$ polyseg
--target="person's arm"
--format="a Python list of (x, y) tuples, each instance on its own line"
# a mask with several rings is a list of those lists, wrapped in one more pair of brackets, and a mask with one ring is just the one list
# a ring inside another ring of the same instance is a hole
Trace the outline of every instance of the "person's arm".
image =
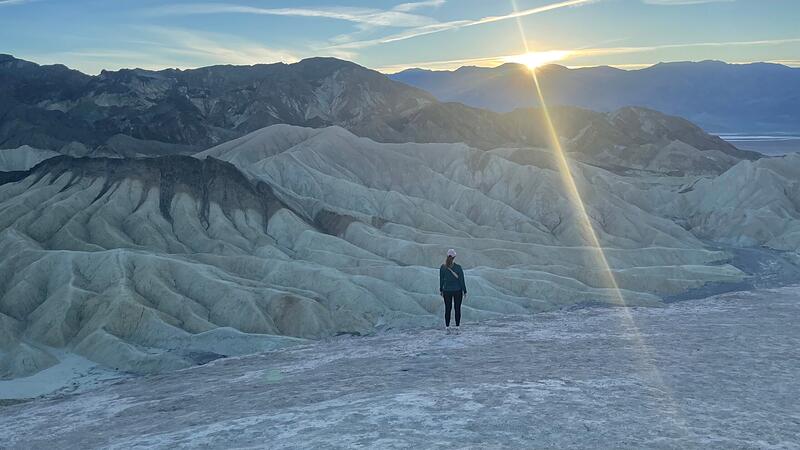
[(443, 265), (441, 266), (440, 267), (440, 271), (439, 275), (440, 283), (440, 294), (442, 294), (444, 285), (444, 278), (445, 276), (444, 271), (445, 269)]
[(463, 270), (459, 265), (459, 279), (461, 284), (461, 288), (464, 295), (466, 295), (467, 291), (465, 281), (464, 272), (463, 274)]

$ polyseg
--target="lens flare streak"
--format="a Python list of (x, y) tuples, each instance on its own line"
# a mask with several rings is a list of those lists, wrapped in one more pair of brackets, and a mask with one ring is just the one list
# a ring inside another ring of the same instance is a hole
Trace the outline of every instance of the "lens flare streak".
[[(671, 416), (679, 426), (679, 430), (685, 434), (686, 430), (686, 423), (681, 414), (670, 388), (665, 382), (661, 373), (654, 363), (655, 359), (650, 349), (646, 344), (627, 307), (626, 301), (603, 249), (577, 185), (575, 178), (548, 109), (534, 66), (530, 70), (532, 82), (536, 91), (552, 150), (569, 200), (576, 212), (578, 221), (593, 257), (603, 277), (603, 288), (611, 294), (613, 303), (617, 305), (622, 319), (622, 324), (632, 336), (638, 355), (642, 372), (647, 373), (659, 391), (663, 393), (662, 399), (666, 404), (666, 413)], [(527, 54), (532, 54), (520, 19), (516, 20)], [(516, 0), (511, 0), (512, 6), (517, 11)]]

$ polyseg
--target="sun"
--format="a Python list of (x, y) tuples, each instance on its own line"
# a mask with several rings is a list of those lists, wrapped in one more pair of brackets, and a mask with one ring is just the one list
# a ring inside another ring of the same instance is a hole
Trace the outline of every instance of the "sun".
[(565, 59), (570, 56), (571, 52), (564, 50), (549, 50), (551, 51), (529, 52), (525, 54), (511, 56), (505, 58), (505, 62), (511, 62), (525, 65), (530, 69), (534, 69), (541, 66), (561, 60)]

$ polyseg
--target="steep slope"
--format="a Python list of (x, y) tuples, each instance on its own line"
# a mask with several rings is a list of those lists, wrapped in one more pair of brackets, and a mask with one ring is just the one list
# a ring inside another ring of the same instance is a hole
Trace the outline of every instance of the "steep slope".
[[(338, 333), (366, 333), (376, 328), (438, 324), (441, 301), (436, 294), (437, 264), (446, 247), (457, 247), (468, 278), (467, 320), (554, 309), (573, 304), (618, 304), (562, 190), (558, 174), (546, 163), (504, 151), (486, 152), (458, 144), (380, 144), (337, 127), (315, 129), (276, 125), (213, 148), (194, 158), (179, 156), (139, 159), (53, 157), (0, 185), (0, 331), (0, 369), (4, 377), (21, 377), (58, 362), (52, 348), (63, 348), (109, 367), (143, 374), (184, 367), (219, 357), (279, 347)], [(745, 274), (725, 263), (729, 254), (708, 250), (684, 228), (639, 208), (608, 189), (637, 190), (621, 176), (578, 163), (578, 181), (628, 305), (658, 305), (661, 296), (678, 294), (711, 282), (739, 282)]]
[(800, 250), (800, 180), (800, 155), (789, 155), (784, 157), (742, 162), (718, 177), (711, 179), (703, 179), (687, 188), (687, 192), (676, 199), (664, 209), (665, 213), (681, 219), (697, 236), (731, 245), (744, 246), (764, 245), (771, 248), (793, 252)]
[(15, 149), (0, 149), (0, 172), (26, 171), (45, 159), (60, 155), (55, 151), (35, 149), (28, 146), (22, 146)]
[(25, 145), (43, 149), (58, 150), (64, 145), (72, 141), (85, 142), (93, 142), (92, 130), (88, 129), (82, 121), (51, 107), (42, 106), (42, 102), (50, 102), (54, 99), (61, 101), (77, 101), (83, 94), (92, 78), (62, 65), (42, 66), (6, 55), (0, 54), (0, 133), (0, 148), (15, 148)]
[(265, 234), (267, 214), (281, 205), (251, 185), (231, 166), (210, 161), (203, 163), (187, 158), (135, 160), (76, 160), (58, 156), (39, 165), (22, 181), (0, 186), (2, 216), (0, 246), (3, 256), (0, 280), (0, 311), (7, 333), (0, 342), (0, 350), (9, 352), (0, 367), (7, 366), (10, 357), (33, 362), (14, 366), (2, 376), (24, 376), (54, 362), (41, 345), (68, 348), (106, 366), (141, 373), (183, 367), (227, 354), (245, 353), (290, 344), (294, 340), (262, 334), (314, 335), (319, 324), (307, 313), (303, 324), (292, 324), (287, 312), (308, 307), (302, 295), (250, 280), (247, 269), (224, 271), (202, 260), (217, 255), (217, 266), (237, 267), (269, 239)]
[(681, 118), (669, 116), (648, 109), (628, 107), (607, 114), (593, 113), (585, 127), (574, 137), (565, 141), (566, 147), (575, 153), (575, 158), (608, 168), (635, 169), (668, 174), (712, 175), (720, 174), (742, 160), (757, 160), (761, 155), (753, 152), (743, 151), (715, 136), (708, 135), (695, 125)]
[[(774, 64), (727, 64), (716, 61), (663, 63), (639, 70), (622, 70), (609, 67), (596, 67), (572, 69), (555, 65), (539, 68), (539, 80), (550, 104), (576, 106), (601, 111), (611, 111), (627, 106), (642, 106), (686, 118), (707, 130), (717, 132), (796, 132), (800, 123), (800, 69)], [(433, 71), (412, 69), (389, 76), (394, 79), (428, 91), (442, 101), (457, 101), (471, 106), (504, 112), (523, 107), (537, 106), (538, 102), (527, 68), (517, 64), (505, 64), (495, 68), (463, 67), (454, 71)]]

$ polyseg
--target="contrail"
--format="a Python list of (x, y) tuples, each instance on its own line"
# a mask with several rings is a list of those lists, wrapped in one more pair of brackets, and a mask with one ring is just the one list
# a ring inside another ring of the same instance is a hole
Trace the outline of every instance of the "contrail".
[(432, 24), (419, 27), (413, 29), (405, 32), (376, 39), (370, 40), (351, 42), (330, 47), (331, 48), (362, 48), (380, 44), (395, 42), (455, 29), (469, 27), (506, 20), (518, 18), (542, 13), (553, 10), (569, 7), (574, 7), (597, 2), (601, 0), (568, 0), (519, 11), (515, 10), (512, 13), (498, 16), (489, 16), (474, 20), (461, 20)]
[(527, 16), (541, 13), (557, 9), (574, 6), (578, 6), (599, 1), (600, 0), (569, 0), (561, 2), (528, 9), (520, 11), (517, 11), (516, 6), (514, 6), (514, 12), (506, 15), (486, 17), (472, 22), (464, 26), (471, 26), (511, 19), (516, 19)]

